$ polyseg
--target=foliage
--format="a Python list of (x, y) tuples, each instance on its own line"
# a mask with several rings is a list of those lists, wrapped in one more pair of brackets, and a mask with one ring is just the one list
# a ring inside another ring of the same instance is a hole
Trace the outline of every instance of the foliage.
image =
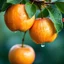
[(63, 27), (62, 19), (62, 15), (60, 11), (55, 7), (57, 6), (51, 6), (53, 7), (49, 7), (48, 9), (50, 16), (50, 17), (53, 22), (56, 29), (57, 33), (60, 32)]
[[(27, 13), (30, 18), (34, 15), (36, 16), (36, 18), (40, 18), (40, 17), (50, 17), (52, 20), (53, 23), (54, 23), (54, 25), (58, 34), (62, 30), (63, 27), (63, 22), (62, 22), (62, 13), (64, 13), (64, 7), (63, 7), (64, 6), (64, 0), (46, 0), (47, 2), (50, 2), (50, 3), (49, 3), (44, 6), (45, 2), (44, 2), (41, 4), (41, 2), (35, 4), (33, 0), (0, 0), (0, 12), (5, 11), (10, 5), (21, 3), (25, 4), (25, 9)], [(42, 9), (41, 5), (44, 6)], [(40, 5), (40, 8), (37, 6)], [(37, 13), (37, 11), (40, 11)], [(55, 5), (55, 7), (53, 5)], [(32, 1), (33, 1), (33, 2)], [(36, 1), (35, 1), (36, 2)], [(50, 1), (51, 1), (51, 2)], [(61, 12), (62, 12), (62, 13)]]
[(28, 3), (25, 4), (25, 8), (27, 13), (30, 18), (36, 13), (36, 6), (35, 5), (28, 2)]
[[(25, 43), (27, 41), (27, 44), (29, 42), (29, 45), (32, 45), (33, 46), (35, 50), (39, 52), (38, 53), (36, 51), (37, 55), (39, 57), (36, 58), (37, 62), (35, 61), (36, 64), (40, 62), (43, 62), (40, 64), (44, 64), (42, 63), (46, 64), (50, 63), (48, 64), (55, 64), (55, 60), (56, 62), (56, 64), (62, 63), (60, 64), (64, 63), (62, 62), (64, 58), (63, 57), (64, 53), (63, 55), (64, 51), (62, 50), (64, 50), (64, 46), (63, 46), (64, 38), (63, 40), (64, 36), (63, 33), (64, 33), (64, 29), (62, 33), (61, 29), (62, 30), (64, 27), (64, 23), (62, 21), (62, 12), (64, 15), (64, 0), (51, 0), (52, 2), (45, 7), (41, 9), (37, 6), (41, 4), (39, 3), (40, 4), (36, 3), (36, 4), (30, 0), (0, 0), (0, 15), (2, 16), (5, 14), (2, 15), (2, 12), (6, 11), (6, 9), (10, 6), (14, 4), (22, 3), (25, 4), (25, 8), (27, 13), (30, 18), (34, 15), (37, 17), (35, 18), (46, 17), (50, 18), (53, 22), (55, 26), (57, 33), (59, 33), (61, 31), (61, 33), (60, 33), (58, 38), (55, 42), (55, 43), (48, 44), (47, 43), (46, 48), (41, 48), (40, 45), (38, 45), (35, 47), (36, 44), (33, 45), (32, 44), (31, 40), (28, 41), (28, 39), (30, 39), (30, 37), (28, 37), (28, 33), (27, 35)], [(3, 59), (5, 61), (0, 61), (0, 64), (7, 64), (6, 61), (7, 63), (6, 59), (8, 59), (6, 57), (8, 56), (7, 52), (8, 54), (8, 51), (12, 45), (17, 44), (17, 42), (21, 42), (21, 38), (20, 40), (21, 35), (19, 34), (20, 35), (16, 34), (16, 36), (14, 33), (15, 37), (12, 38), (13, 34), (9, 34), (10, 33), (7, 29), (6, 30), (4, 26), (4, 30), (3, 28), (0, 32), (0, 42), (4, 41), (3, 42), (5, 43), (2, 44), (0, 43), (1, 44), (0, 49), (0, 58), (1, 56), (0, 60), (1, 58), (5, 58)], [(9, 39), (9, 41), (7, 42), (6, 38), (7, 40), (7, 35)], [(0, 25), (0, 30), (1, 28), (1, 23)], [(44, 58), (44, 63), (42, 60)], [(40, 48), (41, 50), (37, 50)], [(42, 54), (40, 55), (38, 55), (39, 54), (37, 53)], [(42, 52), (43, 49), (44, 52)], [(60, 46), (62, 45), (63, 47)], [(50, 0), (46, 0), (48, 1)], [(1, 22), (1, 18), (0, 20)], [(6, 44), (5, 42), (6, 40)], [(29, 7), (31, 8), (28, 8)], [(5, 53), (7, 54), (4, 54)], [(43, 55), (44, 53), (44, 56)], [(51, 59), (52, 58), (54, 59)]]
[(64, 12), (64, 2), (55, 2), (56, 5), (63, 14)]

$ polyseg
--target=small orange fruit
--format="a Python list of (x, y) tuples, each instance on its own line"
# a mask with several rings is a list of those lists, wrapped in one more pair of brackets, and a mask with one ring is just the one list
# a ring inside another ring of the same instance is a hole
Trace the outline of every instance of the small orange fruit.
[(63, 23), (64, 22), (64, 18), (62, 18)]
[(25, 46), (23, 48), (22, 45), (18, 44), (20, 45), (16, 44), (18, 45), (14, 45), (10, 50), (9, 55), (9, 60), (11, 64), (32, 64), (34, 62), (35, 58), (35, 53), (32, 47), (27, 45), (23, 45)]
[(48, 18), (38, 18), (40, 19), (36, 19), (33, 25), (29, 31), (30, 35), (34, 42), (37, 42), (35, 43), (40, 44), (46, 42), (52, 42), (56, 39), (57, 35), (53, 22)]
[(4, 17), (5, 21), (5, 22), (8, 28), (12, 31), (18, 31), (16, 30), (22, 31), (26, 31), (31, 28), (31, 27), (33, 24), (35, 19), (35, 15), (31, 18), (29, 18), (25, 10), (25, 5), (23, 4), (16, 4), (11, 6), (6, 10)]

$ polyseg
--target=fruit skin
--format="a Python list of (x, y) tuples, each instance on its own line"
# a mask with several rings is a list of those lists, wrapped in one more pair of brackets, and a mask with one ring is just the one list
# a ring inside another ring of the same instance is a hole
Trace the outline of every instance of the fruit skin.
[(23, 45), (25, 46), (23, 47), (19, 44), (14, 45), (10, 50), (9, 53), (9, 60), (11, 64), (32, 64), (34, 62), (35, 58), (35, 53), (32, 47), (27, 45)]
[(64, 22), (64, 18), (62, 18), (63, 23)]
[(40, 18), (36, 19), (33, 25), (29, 31), (29, 33), (32, 39), (35, 43), (39, 44), (47, 42), (52, 42), (56, 39), (57, 35), (53, 22), (48, 18)]
[(5, 22), (8, 28), (12, 31), (18, 31), (16, 30), (22, 31), (26, 31), (30, 29), (33, 24), (35, 19), (35, 15), (31, 18), (29, 18), (25, 10), (25, 5), (23, 4), (17, 4), (10, 6), (6, 11), (4, 17)]

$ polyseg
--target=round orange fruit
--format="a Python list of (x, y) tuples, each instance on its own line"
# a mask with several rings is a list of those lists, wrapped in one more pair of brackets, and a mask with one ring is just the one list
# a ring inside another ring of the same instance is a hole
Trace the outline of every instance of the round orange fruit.
[(11, 64), (32, 64), (34, 62), (35, 58), (35, 54), (34, 50), (31, 46), (25, 45), (22, 47), (22, 45), (18, 44), (16, 45), (15, 45), (10, 49), (9, 54), (9, 60)]
[(53, 22), (48, 18), (39, 18), (37, 19), (36, 19), (33, 25), (29, 31), (31, 37), (33, 41), (37, 43), (38, 44), (44, 43), (47, 42), (52, 42), (56, 39), (57, 35)]
[(17, 4), (10, 6), (6, 11), (4, 17), (5, 22), (8, 28), (12, 31), (19, 31), (17, 30), (22, 31), (26, 31), (31, 28), (31, 27), (33, 24), (35, 19), (35, 15), (31, 18), (29, 18), (25, 10), (25, 5), (23, 4)]

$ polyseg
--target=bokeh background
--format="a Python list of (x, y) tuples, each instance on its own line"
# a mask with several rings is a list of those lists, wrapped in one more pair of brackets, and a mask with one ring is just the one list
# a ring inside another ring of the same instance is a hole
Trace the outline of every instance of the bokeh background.
[[(53, 42), (51, 43), (47, 43), (46, 42), (45, 47), (41, 47), (41, 45), (38, 45), (34, 43), (30, 37), (29, 32), (27, 32), (25, 39), (25, 44), (27, 44), (33, 47), (36, 53), (36, 58), (33, 64), (64, 64), (64, 30), (62, 30), (58, 35), (57, 39)], [(9, 30), (5, 24), (4, 19), (4, 12), (1, 12), (0, 15), (0, 64), (10, 64), (8, 58), (8, 54), (11, 47), (16, 44), (21, 44), (22, 41), (21, 40), (23, 36), (23, 33), (18, 31), (19, 32), (13, 32)]]

